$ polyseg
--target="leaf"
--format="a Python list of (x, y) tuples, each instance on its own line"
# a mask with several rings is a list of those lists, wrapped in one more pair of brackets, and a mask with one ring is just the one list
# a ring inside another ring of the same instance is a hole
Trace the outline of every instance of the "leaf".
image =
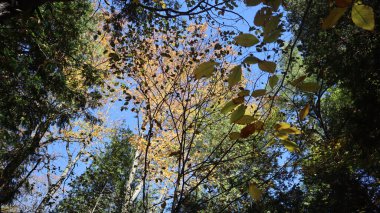
[(267, 148), (275, 144), (276, 142), (276, 140), (272, 139), (271, 141), (264, 146), (264, 148)]
[(280, 5), (281, 5), (282, 0), (267, 0), (265, 1), (264, 1), (266, 5), (270, 6), (276, 11), (278, 10)]
[(280, 142), (285, 146), (285, 147), (288, 151), (292, 152), (299, 151), (299, 147), (298, 146), (295, 142), (292, 142), (288, 140), (284, 140)]
[(205, 77), (207, 78), (212, 76), (213, 72), (215, 69), (215, 65), (217, 65), (219, 64), (213, 61), (208, 61), (210, 62), (205, 62), (200, 64), (194, 71), (194, 75), (196, 79), (202, 79), (200, 78)]
[(297, 78), (291, 82), (289, 83), (293, 86), (296, 86), (302, 82), (306, 79), (306, 75), (303, 75)]
[(264, 32), (264, 37), (263, 41), (267, 43), (275, 42), (281, 35), (281, 29), (276, 29), (268, 32)]
[(253, 91), (251, 95), (253, 96), (251, 97), (258, 97), (262, 96), (266, 94), (266, 90), (264, 89), (261, 89)]
[(308, 114), (310, 109), (310, 104), (306, 104), (304, 108), (300, 110), (299, 114), (299, 118), (301, 121), (305, 119), (305, 118)]
[(241, 138), (246, 138), (248, 137), (255, 132), (256, 128), (255, 130), (255, 124), (248, 124), (248, 125), (241, 129), (241, 130), (240, 134)]
[(320, 88), (319, 84), (315, 82), (304, 82), (306, 83), (302, 83), (298, 85), (297, 84), (297, 88), (304, 92), (308, 92), (313, 93), (317, 92)]
[(254, 24), (257, 26), (264, 26), (264, 25), (271, 17), (272, 13), (272, 9), (269, 7), (263, 7), (257, 12), (254, 18)]
[(286, 129), (291, 127), (292, 126), (288, 123), (284, 122), (280, 122), (280, 123), (275, 124), (274, 128), (276, 128), (274, 129), (278, 131), (281, 130)]
[(352, 4), (352, 0), (335, 0), (335, 5), (338, 7), (345, 8), (343, 7), (348, 7)]
[(269, 61), (260, 61), (258, 65), (261, 70), (266, 72), (273, 73), (275, 72), (276, 68), (276, 63)]
[(242, 118), (245, 113), (245, 111), (247, 107), (243, 105), (240, 105), (236, 110), (232, 112), (230, 119), (230, 122), (233, 123), (234, 123), (241, 118)]
[(301, 131), (295, 127), (291, 127), (287, 128), (280, 130), (281, 133), (294, 134), (301, 134)]
[(243, 62), (243, 63), (250, 64), (255, 64), (259, 62), (260, 60), (257, 58), (253, 56), (249, 56), (245, 58)]
[(229, 87), (232, 87), (239, 83), (239, 82), (241, 79), (242, 75), (242, 71), (241, 66), (237, 66), (233, 68), (230, 73), (228, 77), (228, 81)]
[(221, 110), (222, 113), (225, 114), (231, 111), (237, 106), (239, 105), (233, 102), (234, 101), (230, 101), (228, 102), (227, 102)]
[(229, 135), (230, 140), (236, 140), (240, 138), (240, 133), (238, 132), (231, 132)]
[(239, 92), (238, 95), (240, 97), (244, 97), (249, 95), (250, 94), (250, 90), (243, 90)]
[(245, 125), (249, 124), (256, 120), (254, 116), (248, 115), (243, 115), (240, 119), (235, 122), (236, 124)]
[(238, 98), (234, 98), (232, 101), (233, 103), (237, 105), (243, 103), (244, 101), (244, 97), (236, 97)]
[(250, 183), (249, 186), (248, 190), (250, 195), (255, 201), (259, 201), (260, 200), (262, 195), (262, 191), (259, 189), (257, 184), (255, 183)]
[(261, 0), (245, 0), (246, 7), (247, 6), (256, 6), (261, 3)]
[(287, 140), (288, 138), (288, 134), (284, 132), (278, 132), (277, 134), (276, 132), (276, 137), (280, 139), (281, 140)]
[(347, 7), (344, 8), (336, 7), (332, 9), (329, 14), (323, 21), (322, 25), (322, 29), (327, 29), (331, 28), (336, 25), (336, 24), (341, 17), (343, 16), (347, 9)]
[(258, 120), (258, 121), (255, 122), (254, 125), (255, 123), (255, 128), (257, 131), (261, 131), (264, 130), (264, 122)]
[(272, 88), (274, 88), (277, 84), (279, 80), (278, 76), (276, 75), (274, 75), (270, 77), (269, 80), (269, 86)]
[(234, 38), (236, 44), (240, 46), (246, 47), (250, 47), (258, 43), (259, 41), (254, 35), (246, 33), (247, 34), (241, 34)]
[(361, 28), (366, 30), (373, 31), (375, 27), (375, 20), (374, 13), (372, 7), (365, 5), (359, 5), (355, 4), (352, 9), (351, 15), (353, 23), (356, 25)]

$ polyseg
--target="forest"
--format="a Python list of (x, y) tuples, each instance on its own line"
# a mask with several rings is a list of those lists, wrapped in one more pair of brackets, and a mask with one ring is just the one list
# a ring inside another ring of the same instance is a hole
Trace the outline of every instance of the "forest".
[(380, 1), (374, 0), (96, 0), (0, 0), (0, 213), (50, 212), (55, 213), (99, 212), (142, 213), (169, 212), (174, 213), (271, 212), (275, 213), (322, 212), (380, 212), (380, 33)]

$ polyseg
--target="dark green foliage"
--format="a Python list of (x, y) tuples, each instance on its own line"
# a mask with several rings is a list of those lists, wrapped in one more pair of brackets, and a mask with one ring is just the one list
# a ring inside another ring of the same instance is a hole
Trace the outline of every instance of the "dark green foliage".
[(125, 199), (125, 185), (128, 180), (129, 174), (134, 156), (134, 151), (129, 143), (129, 139), (132, 131), (121, 129), (113, 136), (110, 143), (99, 156), (94, 158), (92, 163), (85, 173), (81, 175), (69, 184), (71, 188), (67, 195), (59, 204), (56, 209), (57, 212), (91, 212), (96, 207), (96, 212), (120, 212)]
[[(22, 175), (25, 171), (25, 166), (37, 160), (36, 154), (40, 145), (41, 139), (51, 126), (55, 125), (62, 127), (68, 123), (70, 119), (82, 116), (88, 119), (95, 120), (88, 111), (91, 108), (97, 107), (100, 94), (96, 88), (102, 83), (101, 72), (92, 65), (90, 60), (93, 53), (91, 31), (96, 29), (95, 18), (91, 16), (93, 12), (91, 4), (87, 1), (78, 1), (78, 2), (47, 4), (37, 9), (31, 16), (24, 19), (9, 19), (0, 25), (0, 153), (0, 187), (1, 191), (0, 202), (8, 202), (22, 184)], [(80, 72), (83, 78), (75, 82), (76, 71)]]

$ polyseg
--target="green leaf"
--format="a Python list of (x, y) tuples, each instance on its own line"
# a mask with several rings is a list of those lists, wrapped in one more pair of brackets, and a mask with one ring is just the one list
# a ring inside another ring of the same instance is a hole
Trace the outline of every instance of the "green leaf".
[(322, 29), (327, 29), (331, 28), (336, 25), (336, 24), (341, 17), (343, 16), (347, 9), (347, 7), (344, 8), (336, 7), (332, 9), (329, 14), (323, 21), (322, 25)]
[(208, 61), (210, 62), (205, 62), (200, 64), (194, 71), (194, 75), (196, 79), (202, 79), (200, 78), (205, 77), (207, 78), (212, 76), (213, 72), (215, 69), (215, 65), (218, 65), (218, 63), (213, 61)]
[(234, 101), (230, 101), (228, 102), (227, 102), (221, 110), (222, 113), (225, 114), (226, 114), (231, 111), (237, 106), (240, 105), (233, 102)]
[(305, 119), (309, 112), (310, 108), (310, 104), (306, 104), (306, 106), (302, 109), (300, 110), (299, 114), (299, 118), (301, 121)]
[(237, 66), (233, 68), (230, 73), (228, 77), (228, 81), (229, 87), (233, 87), (234, 86), (240, 82), (242, 77), (242, 71), (241, 66)]
[(281, 35), (281, 29), (275, 29), (275, 30), (267, 32), (264, 32), (263, 37), (264, 35), (264, 37), (263, 41), (267, 43), (269, 43), (277, 41), (278, 39)]
[(299, 149), (298, 145), (294, 142), (292, 142), (288, 140), (282, 140), (281, 142), (285, 147), (288, 151), (292, 152), (299, 151)]
[(243, 62), (243, 63), (250, 64), (255, 64), (259, 62), (261, 60), (253, 56), (249, 56), (245, 58)]
[(276, 63), (269, 61), (260, 61), (258, 65), (261, 70), (266, 72), (273, 73), (275, 72), (276, 68)]
[(260, 200), (262, 195), (262, 191), (259, 189), (257, 184), (255, 183), (250, 183), (249, 186), (248, 190), (250, 195), (255, 201), (259, 201)]
[(306, 75), (303, 75), (297, 78), (291, 82), (289, 83), (293, 86), (296, 86), (302, 82), (306, 79)]
[(240, 105), (236, 110), (231, 113), (230, 122), (233, 123), (234, 123), (241, 118), (242, 118), (245, 113), (245, 111), (247, 107), (243, 105)]
[(256, 14), (254, 20), (254, 24), (257, 26), (264, 26), (267, 21), (271, 18), (272, 14), (272, 8), (268, 7), (262, 7)]
[(242, 97), (249, 96), (250, 92), (250, 90), (243, 90), (239, 92), (238, 95), (240, 97)]
[(235, 122), (236, 124), (245, 125), (249, 124), (256, 120), (254, 116), (248, 115), (243, 115), (240, 119)]
[(351, 16), (354, 23), (354, 24), (363, 29), (373, 31), (375, 27), (375, 16), (372, 7), (365, 5), (359, 5), (355, 4), (352, 9)]
[(240, 138), (240, 133), (238, 132), (231, 132), (229, 135), (230, 140), (236, 140)]
[(320, 88), (320, 85), (318, 83), (314, 82), (304, 82), (306, 83), (301, 83), (297, 85), (297, 88), (304, 92), (308, 92), (313, 93), (317, 92)]
[(269, 80), (269, 86), (272, 88), (274, 88), (277, 84), (279, 80), (278, 76), (276, 75), (274, 75), (270, 77)]
[(256, 6), (262, 2), (261, 0), (245, 0), (246, 7), (247, 6)]
[(266, 90), (264, 89), (261, 89), (253, 91), (251, 95), (253, 96), (251, 97), (258, 97), (262, 96), (266, 94)]
[(250, 47), (258, 43), (259, 41), (254, 35), (246, 33), (247, 34), (241, 34), (234, 38), (236, 44), (240, 46), (246, 47)]

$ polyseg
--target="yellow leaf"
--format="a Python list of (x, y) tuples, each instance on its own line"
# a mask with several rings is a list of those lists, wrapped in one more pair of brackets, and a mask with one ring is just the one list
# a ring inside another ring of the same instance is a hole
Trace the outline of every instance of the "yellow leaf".
[(260, 61), (258, 65), (261, 70), (266, 72), (273, 73), (275, 72), (276, 68), (276, 63), (269, 61)]
[(255, 183), (250, 183), (249, 186), (249, 190), (248, 188), (249, 193), (253, 200), (254, 199), (255, 201), (259, 201), (260, 200), (262, 195), (262, 191), (259, 189), (257, 184)]
[(219, 64), (213, 61), (208, 61), (210, 62), (205, 62), (200, 64), (194, 71), (194, 75), (196, 79), (201, 79), (203, 77), (207, 77), (205, 78), (211, 77), (215, 68), (215, 65)]
[(284, 122), (282, 122), (275, 124), (275, 125), (274, 127), (276, 131), (277, 129), (277, 131), (290, 128), (292, 126), (288, 123)]
[(299, 117), (301, 121), (305, 119), (305, 118), (308, 114), (310, 109), (310, 104), (306, 104), (306, 106), (302, 109), (301, 110), (299, 113)]
[(288, 138), (288, 134), (284, 132), (278, 132), (276, 135), (276, 137), (282, 140), (287, 140)]
[(258, 97), (262, 96), (266, 94), (266, 90), (264, 89), (261, 89), (253, 91), (251, 95), (253, 96), (251, 97)]
[(251, 34), (245, 33), (246, 34), (241, 34), (234, 38), (236, 44), (240, 46), (246, 47), (250, 47), (258, 43), (259, 41), (255, 36)]
[(230, 73), (228, 77), (228, 81), (229, 87), (232, 87), (239, 83), (240, 79), (241, 81), (242, 75), (242, 71), (241, 66), (237, 66), (233, 68)]
[(280, 131), (281, 133), (294, 134), (301, 134), (301, 131), (295, 127), (288, 127), (290, 128), (281, 129)]
[(297, 144), (288, 140), (282, 140), (281, 142), (285, 147), (288, 151), (292, 152), (299, 151), (299, 148)]
[(362, 28), (363, 29), (373, 31), (375, 26), (375, 20), (374, 13), (372, 7), (365, 5), (354, 5), (351, 12), (352, 20), (357, 26)]
[(327, 29), (331, 28), (336, 25), (336, 24), (341, 17), (343, 16), (347, 9), (347, 7), (342, 8), (338, 7), (336, 7), (332, 9), (329, 14), (323, 21), (322, 25), (322, 29)]

